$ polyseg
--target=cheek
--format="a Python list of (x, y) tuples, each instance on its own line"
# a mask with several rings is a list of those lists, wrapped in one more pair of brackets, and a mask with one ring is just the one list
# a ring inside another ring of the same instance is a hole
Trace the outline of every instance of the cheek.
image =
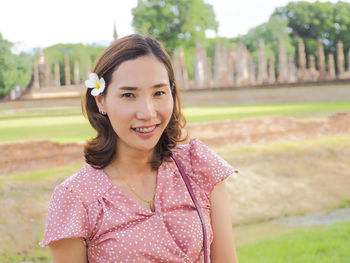
[(128, 107), (116, 107), (109, 113), (109, 117), (111, 124), (115, 131), (119, 130), (124, 127), (126, 127), (125, 125), (129, 123), (132, 114), (128, 109)]
[(163, 106), (164, 111), (163, 111), (165, 116), (166, 116), (169, 120), (173, 112), (173, 104), (174, 106), (173, 99), (171, 98), (165, 102)]

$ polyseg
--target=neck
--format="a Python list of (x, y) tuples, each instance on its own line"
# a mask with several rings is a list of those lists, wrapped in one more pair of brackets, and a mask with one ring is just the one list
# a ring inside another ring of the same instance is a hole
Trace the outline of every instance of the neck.
[(150, 163), (153, 156), (154, 150), (148, 151), (138, 151), (131, 149), (123, 149), (116, 152), (116, 157), (111, 164), (112, 167), (117, 167), (120, 172), (125, 176), (132, 179), (138, 179), (153, 172)]

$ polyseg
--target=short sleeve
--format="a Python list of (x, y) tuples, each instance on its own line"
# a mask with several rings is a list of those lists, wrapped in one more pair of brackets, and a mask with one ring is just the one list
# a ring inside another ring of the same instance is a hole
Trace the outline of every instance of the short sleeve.
[(66, 238), (78, 238), (80, 237), (86, 239), (88, 236), (88, 232), (87, 213), (83, 203), (73, 192), (62, 185), (58, 185), (55, 189), (52, 195), (49, 206), (47, 216), (45, 227), (45, 231), (43, 240), (38, 244), (42, 247), (44, 247), (51, 243), (51, 242)]
[(197, 180), (198, 185), (208, 193), (210, 194), (216, 184), (224, 180), (229, 176), (234, 173), (238, 173), (238, 170), (234, 169), (230, 164), (208, 147), (199, 140), (195, 138), (196, 139), (191, 139), (189, 143), (190, 147), (190, 156), (192, 169), (193, 173), (193, 177)]

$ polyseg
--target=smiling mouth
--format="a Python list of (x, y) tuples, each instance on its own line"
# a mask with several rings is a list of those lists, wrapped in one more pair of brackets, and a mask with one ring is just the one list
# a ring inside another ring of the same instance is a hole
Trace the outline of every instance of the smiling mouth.
[(130, 128), (133, 130), (137, 132), (143, 133), (147, 133), (151, 132), (157, 128), (160, 124), (156, 124), (156, 125), (148, 127), (144, 127)]

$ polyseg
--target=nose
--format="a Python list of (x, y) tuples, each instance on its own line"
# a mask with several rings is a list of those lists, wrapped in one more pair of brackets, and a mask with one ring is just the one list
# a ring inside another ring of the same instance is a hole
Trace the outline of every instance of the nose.
[(139, 119), (151, 119), (155, 117), (156, 117), (156, 113), (155, 106), (153, 101), (149, 99), (145, 99), (145, 100), (140, 101), (136, 114), (136, 117)]

